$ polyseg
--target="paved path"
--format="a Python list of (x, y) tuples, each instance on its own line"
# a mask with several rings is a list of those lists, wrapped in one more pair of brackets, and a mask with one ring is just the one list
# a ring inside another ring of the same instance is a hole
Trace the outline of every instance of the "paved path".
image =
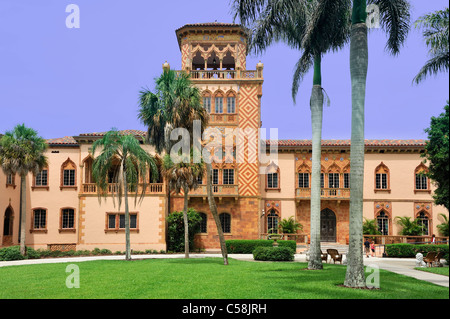
[[(398, 258), (364, 257), (364, 263), (366, 266), (371, 265), (377, 265), (380, 269), (384, 269), (389, 271), (408, 276), (421, 280), (428, 281), (437, 285), (449, 287), (449, 277), (418, 270), (415, 270), (415, 258)], [(0, 267), (19, 265), (44, 264), (47, 263), (72, 263), (96, 260), (123, 260), (125, 256), (121, 255), (103, 256), (79, 257), (57, 258), (34, 259), (18, 261), (0, 261)], [(184, 254), (166, 254), (156, 255), (132, 255), (132, 259), (150, 259), (173, 258), (184, 258)], [(229, 254), (229, 258), (248, 261), (253, 261), (253, 254)], [(190, 258), (221, 257), (220, 254), (207, 253), (197, 254), (190, 254)], [(306, 254), (295, 254), (295, 262), (306, 262)]]

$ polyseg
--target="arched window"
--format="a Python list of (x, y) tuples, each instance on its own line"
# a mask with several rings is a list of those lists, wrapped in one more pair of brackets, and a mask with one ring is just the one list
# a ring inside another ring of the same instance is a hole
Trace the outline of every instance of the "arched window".
[(224, 98), (222, 93), (221, 92), (217, 92), (215, 96), (214, 103), (215, 108), (214, 110), (216, 114), (222, 114), (223, 112), (223, 102)]
[(429, 186), (429, 180), (426, 174), (428, 172), (428, 168), (422, 163), (415, 169), (415, 191), (429, 191), (430, 187)]
[(419, 226), (420, 225), (422, 225), (423, 229), (422, 235), (429, 235), (429, 219), (425, 212), (421, 211), (418, 215), (417, 218)]
[(280, 189), (280, 170), (278, 166), (272, 162), (267, 168), (266, 171), (266, 189)]
[(268, 215), (267, 216), (267, 233), (272, 234), (277, 234), (278, 232), (278, 225), (279, 217), (277, 213), (273, 208), (272, 210), (270, 210)]
[(207, 233), (207, 215), (204, 213), (200, 212), (199, 214), (201, 218), (200, 227), (200, 233)]
[(389, 169), (382, 161), (381, 164), (376, 167), (375, 172), (375, 190), (389, 190), (390, 188), (390, 178)]
[(220, 222), (222, 227), (222, 231), (225, 233), (231, 233), (231, 215), (228, 213), (221, 213), (219, 216)]
[(60, 188), (75, 188), (76, 190), (76, 167), (75, 163), (68, 158), (62, 165), (61, 168), (61, 183)]
[(378, 231), (380, 231), (382, 235), (389, 235), (389, 219), (385, 211), (382, 211), (378, 214), (377, 219)]
[(209, 115), (211, 112), (211, 93), (209, 91), (205, 91), (204, 93), (203, 91), (203, 107), (207, 112)]
[(230, 92), (232, 93), (228, 93), (227, 98), (227, 113), (230, 114), (235, 114), (236, 112), (236, 97), (234, 93), (235, 92)]
[(298, 187), (301, 188), (310, 188), (310, 168), (305, 163), (298, 168)]

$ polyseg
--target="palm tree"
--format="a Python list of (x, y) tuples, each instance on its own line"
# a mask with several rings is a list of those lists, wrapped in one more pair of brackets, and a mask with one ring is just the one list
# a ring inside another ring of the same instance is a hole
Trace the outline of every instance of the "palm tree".
[[(352, 112), (351, 159), (352, 166), (350, 176), (351, 193), (350, 197), (350, 218), (348, 266), (344, 285), (350, 287), (365, 287), (362, 244), (363, 206), (364, 142), (364, 113), (365, 95), (368, 61), (367, 28), (366, 22), (367, 16), (367, 4), (375, 5), (378, 9), (381, 28), (389, 35), (386, 48), (389, 53), (397, 55), (409, 32), (410, 22), (409, 2), (405, 0), (327, 0), (313, 1), (306, 1), (306, 3), (316, 3), (315, 15), (319, 17), (326, 16), (327, 20), (318, 18), (314, 21), (325, 21), (325, 25), (335, 24), (342, 20), (341, 8), (347, 6), (347, 10), (351, 11), (352, 22), (350, 40), (350, 69), (352, 85)], [(280, 15), (290, 15), (294, 9), (301, 6), (302, 1), (296, 0), (233, 0), (233, 10), (239, 13), (242, 23), (257, 20), (259, 14), (268, 8), (272, 12), (276, 12)], [(319, 24), (311, 24), (309, 29), (311, 36), (302, 40), (302, 48), (313, 44), (314, 34), (319, 35)], [(312, 63), (300, 62), (296, 65), (305, 68)], [(280, 22), (275, 19), (275, 24)], [(270, 32), (265, 34), (270, 37)], [(311, 185), (313, 194), (313, 185)]]
[(323, 95), (321, 68), (322, 56), (330, 51), (336, 51), (340, 49), (348, 42), (350, 34), (350, 0), (333, 2), (316, 0), (293, 1), (289, 0), (271, 0), (263, 2), (257, 1), (235, 0), (234, 5), (235, 16), (239, 16), (241, 23), (253, 25), (253, 33), (251, 39), (250, 48), (256, 53), (261, 53), (275, 41), (283, 41), (293, 48), (303, 52), (296, 65), (296, 69), (293, 77), (292, 96), (295, 103), (300, 83), (312, 67), (314, 71), (313, 84), (310, 102), (312, 129), (312, 161), (311, 184), (311, 235), (309, 269), (323, 269), (321, 256), (320, 237), (321, 185), (320, 181), (321, 171), (321, 148), (324, 93)]
[(415, 77), (413, 81), (414, 83), (418, 84), (424, 80), (428, 76), (433, 74), (435, 75), (443, 71), (448, 72), (449, 68), (449, 8), (437, 11), (420, 17), (415, 23), (415, 27), (423, 30), (423, 36), (429, 49), (429, 54), (431, 57), (426, 63)]
[(410, 28), (410, 5), (408, 1), (404, 0), (353, 0), (352, 15), (352, 26), (350, 44), (350, 70), (352, 86), (352, 114), (350, 160), (351, 164), (350, 179), (350, 186), (349, 249), (346, 276), (344, 285), (348, 287), (366, 287), (363, 260), (363, 206), (364, 172), (364, 149), (365, 145), (364, 126), (365, 95), (368, 64), (368, 37), (366, 21), (367, 17), (367, 4), (374, 4), (379, 10), (380, 25), (389, 36), (386, 46), (386, 50), (393, 55), (397, 55), (406, 38)]
[(185, 237), (185, 258), (189, 258), (189, 243), (188, 206), (189, 200), (188, 195), (189, 191), (197, 189), (199, 185), (197, 180), (203, 178), (204, 166), (203, 161), (194, 164), (193, 157), (193, 149), (191, 149), (191, 154), (189, 155), (189, 160), (183, 160), (177, 164), (173, 162), (171, 157), (168, 153), (163, 157), (162, 166), (162, 172), (168, 182), (169, 190), (174, 190), (178, 195), (182, 191), (184, 195), (184, 202), (183, 213)]
[(11, 131), (7, 131), (4, 136), (0, 139), (0, 164), (5, 174), (18, 174), (21, 179), (21, 184), (20, 197), (21, 201), (20, 210), (20, 254), (26, 255), (25, 239), (26, 241), (26, 212), (27, 208), (26, 204), (27, 176), (30, 172), (37, 174), (48, 165), (47, 158), (44, 154), (48, 146), (44, 139), (38, 136), (36, 131), (22, 124), (17, 126)]
[[(126, 260), (131, 260), (129, 208), (128, 201), (128, 193), (133, 190), (135, 194), (135, 206), (137, 202), (139, 191), (140, 190), (139, 203), (143, 200), (145, 194), (146, 184), (146, 178), (149, 168), (153, 177), (158, 177), (158, 171), (155, 158), (149, 154), (142, 148), (138, 139), (131, 135), (124, 135), (115, 129), (106, 133), (103, 138), (94, 142), (92, 149), (92, 153), (94, 157), (93, 168), (93, 177), (98, 187), (98, 193), (99, 199), (107, 196), (111, 175), (113, 181), (116, 185), (112, 189), (113, 200), (115, 206), (115, 197), (117, 197), (119, 210), (124, 197), (125, 215), (125, 222)], [(100, 149), (99, 157), (95, 157), (95, 152)], [(140, 179), (142, 179), (142, 185), (140, 185)]]
[(411, 221), (411, 217), (407, 217), (397, 216), (395, 219), (396, 223), (402, 228), (400, 232), (401, 235), (410, 236), (418, 236), (423, 235), (424, 230), (425, 228), (423, 224), (417, 219)]
[[(201, 104), (201, 95), (199, 89), (193, 85), (188, 74), (183, 72), (179, 73), (169, 69), (165, 69), (163, 73), (159, 78), (155, 79), (156, 84), (154, 93), (146, 89), (140, 92), (138, 117), (144, 125), (148, 126), (147, 139), (148, 143), (154, 146), (158, 154), (165, 153), (169, 153), (172, 145), (169, 141), (170, 133), (173, 128), (184, 128), (189, 131), (191, 139), (191, 145), (194, 145), (194, 120), (200, 121), (200, 138), (208, 124), (209, 118), (208, 114)], [(219, 233), (219, 239), (224, 260), (224, 264), (228, 265), (226, 246), (215, 203), (212, 194), (208, 197), (209, 205)], [(208, 179), (208, 192), (212, 186), (211, 179)], [(171, 205), (167, 205), (169, 211)], [(170, 193), (167, 189), (168, 198)]]

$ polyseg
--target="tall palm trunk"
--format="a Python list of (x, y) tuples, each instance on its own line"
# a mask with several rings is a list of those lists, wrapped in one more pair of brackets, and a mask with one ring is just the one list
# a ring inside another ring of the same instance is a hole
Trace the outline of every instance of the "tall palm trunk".
[(212, 167), (211, 163), (206, 163), (207, 179), (207, 193), (210, 210), (212, 214), (216, 224), (220, 243), (222, 256), (224, 261), (224, 265), (228, 265), (228, 257), (226, 245), (224, 236), (217, 209), (215, 201), (212, 192)]
[(188, 209), (188, 191), (189, 191), (188, 187), (184, 187), (183, 189), (184, 193), (184, 206), (183, 210), (184, 228), (185, 250), (185, 258), (189, 258), (189, 236), (188, 221), (188, 217), (187, 213)]
[(309, 251), (310, 255), (308, 269), (323, 269), (320, 251), (320, 221), (321, 199), (321, 187), (320, 183), (321, 167), (321, 148), (322, 130), (323, 108), (324, 97), (321, 85), (321, 58), (320, 55), (314, 60), (314, 84), (312, 90), (310, 107), (311, 111), (312, 131), (312, 161), (311, 184), (311, 210), (310, 208), (311, 229), (310, 234), (311, 238), (311, 242)]
[(26, 190), (26, 175), (22, 176), (21, 177), (21, 187), (20, 198), (21, 202), (20, 211), (20, 252), (22, 256), (26, 256), (26, 242), (25, 244), (26, 238)]
[(126, 254), (125, 256), (126, 260), (131, 260), (131, 256), (130, 235), (130, 222), (129, 217), (128, 196), (128, 189), (126, 171), (126, 166), (124, 163), (123, 172), (124, 193), (125, 211), (125, 226)]
[(351, 34), (350, 62), (352, 89), (352, 122), (350, 160), (351, 164), (350, 179), (350, 189), (349, 246), (346, 277), (344, 285), (350, 287), (365, 287), (365, 282), (363, 258), (363, 200), (364, 168), (364, 114), (365, 96), (368, 62), (368, 52), (367, 29), (365, 22), (365, 9), (366, 1), (361, 0), (357, 1), (355, 0), (353, 4), (353, 22)]

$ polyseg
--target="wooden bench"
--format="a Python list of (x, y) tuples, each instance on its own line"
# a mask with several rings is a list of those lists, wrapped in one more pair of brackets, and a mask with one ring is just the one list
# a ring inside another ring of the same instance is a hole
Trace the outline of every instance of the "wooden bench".
[(330, 256), (334, 263), (337, 261), (339, 261), (342, 265), (342, 261), (343, 255), (339, 253), (336, 249), (327, 249), (327, 252)]

